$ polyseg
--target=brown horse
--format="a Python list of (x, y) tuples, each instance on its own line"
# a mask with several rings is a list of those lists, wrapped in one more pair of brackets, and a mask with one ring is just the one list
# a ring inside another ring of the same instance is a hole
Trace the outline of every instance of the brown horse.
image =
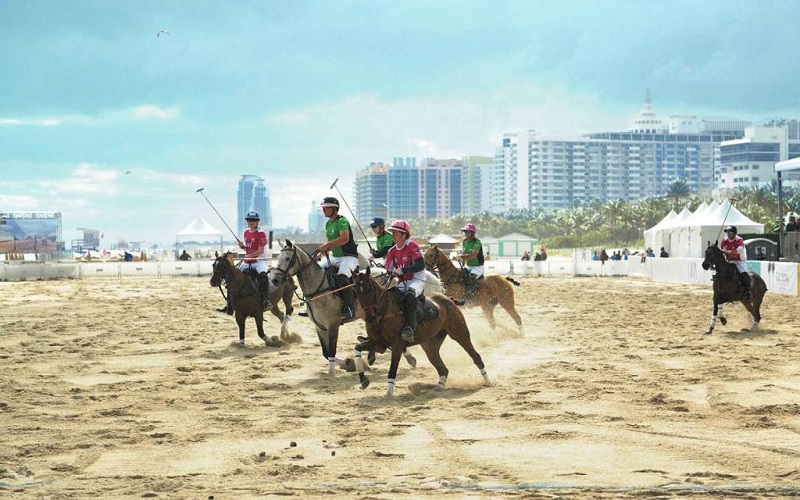
[[(220, 287), (225, 283), (235, 313), (235, 317), (239, 330), (239, 343), (244, 345), (245, 331), (245, 321), (248, 316), (255, 319), (258, 335), (268, 346), (274, 347), (282, 345), (276, 336), (269, 338), (265, 336), (263, 327), (264, 311), (263, 296), (249, 277), (234, 265), (232, 252), (227, 252), (221, 255), (215, 253), (216, 258), (213, 264), (210, 285)], [(272, 305), (270, 312), (281, 321), (281, 332), (280, 339), (289, 340), (288, 324), (293, 310), (292, 301), (294, 289), (294, 281), (290, 279), (278, 286), (270, 286), (268, 297)], [(285, 315), (278, 307), (279, 301), (283, 301), (286, 311)]]
[(722, 314), (723, 303), (740, 301), (752, 316), (753, 322), (751, 328), (744, 331), (757, 331), (761, 319), (760, 306), (767, 291), (766, 283), (757, 273), (749, 272), (751, 283), (750, 290), (752, 298), (748, 300), (745, 295), (745, 291), (738, 282), (738, 272), (735, 264), (729, 261), (725, 253), (714, 243), (709, 242), (704, 257), (702, 264), (704, 270), (716, 269), (716, 273), (713, 277), (713, 311), (709, 328), (705, 333), (712, 334), (718, 317), (723, 326), (728, 322)]
[(432, 246), (425, 251), (424, 258), (425, 264), (430, 268), (438, 271), (443, 285), (445, 294), (457, 301), (464, 301), (467, 307), (480, 305), (493, 330), (496, 326), (494, 315), (494, 308), (499, 304), (512, 318), (516, 323), (520, 334), (522, 334), (522, 321), (515, 308), (515, 299), (512, 283), (518, 287), (518, 283), (497, 275), (488, 276), (479, 282), (475, 296), (473, 300), (466, 300), (466, 286), (463, 272), (457, 268), (447, 256), (437, 246)]
[(449, 371), (441, 358), (439, 350), (446, 337), (449, 336), (464, 348), (480, 371), (487, 383), (489, 379), (482, 359), (472, 344), (469, 329), (462, 313), (452, 300), (441, 294), (435, 293), (428, 297), (422, 310), (422, 320), (418, 323), (414, 343), (408, 343), (402, 340), (400, 333), (405, 323), (405, 316), (392, 289), (385, 290), (376, 279), (371, 276), (369, 267), (366, 271), (355, 276), (355, 287), (357, 299), (364, 312), (367, 329), (367, 340), (355, 346), (354, 358), (362, 389), (368, 388), (369, 380), (364, 373), (364, 365), (361, 358), (362, 351), (374, 350), (380, 353), (390, 349), (392, 353), (388, 377), (387, 396), (392, 396), (401, 355), (407, 345), (419, 344), (438, 373), (440, 387), (445, 385)]

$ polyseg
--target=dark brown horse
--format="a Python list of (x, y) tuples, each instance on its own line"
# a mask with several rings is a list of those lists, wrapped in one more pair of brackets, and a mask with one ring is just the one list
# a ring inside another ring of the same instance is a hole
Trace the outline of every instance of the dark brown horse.
[(744, 331), (754, 331), (758, 330), (761, 318), (760, 311), (760, 306), (767, 291), (766, 283), (757, 273), (749, 272), (751, 283), (750, 291), (753, 298), (747, 299), (745, 295), (745, 291), (739, 283), (736, 265), (729, 261), (725, 253), (714, 243), (709, 242), (702, 264), (704, 270), (714, 269), (716, 271), (713, 277), (713, 311), (709, 328), (704, 332), (710, 335), (713, 331), (718, 317), (723, 326), (728, 322), (722, 314), (723, 304), (738, 301), (742, 303), (752, 316), (753, 323), (750, 329)]
[[(449, 258), (437, 246), (432, 246), (426, 250), (424, 256), (425, 264), (431, 269), (438, 271), (446, 295), (457, 301), (464, 301), (467, 307), (480, 305), (493, 330), (496, 326), (494, 315), (494, 309), (498, 304), (507, 311), (517, 325), (520, 334), (522, 334), (522, 321), (515, 308), (515, 298), (511, 280), (497, 275), (488, 276), (479, 282), (474, 299), (466, 301), (466, 286), (463, 272), (455, 266)], [(517, 287), (519, 283), (513, 282)]]
[[(264, 334), (263, 324), (264, 314), (263, 296), (249, 277), (234, 265), (232, 252), (227, 252), (221, 255), (215, 254), (216, 258), (213, 264), (210, 285), (220, 287), (225, 284), (235, 313), (235, 317), (239, 330), (239, 342), (244, 345), (245, 331), (245, 321), (248, 316), (255, 319), (258, 335), (263, 340), (267, 346), (280, 346), (281, 343), (276, 336), (269, 338)], [(269, 298), (272, 305), (270, 312), (281, 321), (281, 339), (288, 340), (289, 336), (288, 325), (293, 310), (292, 301), (294, 289), (294, 283), (292, 279), (278, 286), (270, 285)], [(285, 315), (278, 307), (280, 300), (284, 305), (286, 311)]]
[(408, 343), (402, 340), (400, 333), (405, 323), (405, 316), (396, 299), (394, 289), (385, 289), (367, 270), (355, 276), (355, 287), (357, 299), (364, 313), (367, 327), (367, 341), (356, 345), (354, 352), (354, 358), (362, 389), (368, 388), (369, 380), (365, 375), (361, 352), (372, 350), (382, 353), (390, 348), (392, 354), (388, 376), (387, 396), (392, 396), (401, 355), (406, 345), (420, 345), (431, 363), (436, 369), (439, 375), (439, 385), (445, 385), (449, 371), (441, 358), (439, 350), (446, 337), (449, 336), (464, 348), (480, 371), (488, 384), (489, 380), (483, 361), (471, 342), (470, 333), (463, 314), (453, 301), (444, 295), (435, 293), (427, 298), (422, 319), (418, 324), (414, 343)]

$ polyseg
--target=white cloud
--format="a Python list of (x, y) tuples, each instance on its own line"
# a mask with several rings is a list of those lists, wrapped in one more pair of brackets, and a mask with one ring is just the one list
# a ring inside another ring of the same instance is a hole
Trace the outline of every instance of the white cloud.
[(4, 211), (20, 211), (37, 209), (39, 205), (39, 201), (35, 196), (17, 195), (4, 195), (0, 194), (0, 206), (2, 206)]
[(180, 113), (180, 108), (174, 106), (172, 107), (161, 107), (151, 104), (138, 106), (131, 109), (131, 114), (134, 120), (166, 120), (176, 118)]

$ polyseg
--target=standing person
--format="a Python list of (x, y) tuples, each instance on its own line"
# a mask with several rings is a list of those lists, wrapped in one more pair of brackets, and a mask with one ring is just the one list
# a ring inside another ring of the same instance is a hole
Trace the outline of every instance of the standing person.
[(669, 257), (669, 253), (667, 252), (663, 246), (660, 249), (660, 257), (663, 258), (667, 258)]
[(388, 230), (392, 233), (394, 244), (388, 251), (386, 255), (386, 268), (389, 273), (398, 277), (398, 284), (393, 288), (399, 295), (399, 301), (402, 305), (405, 313), (406, 324), (401, 332), (401, 337), (405, 342), (414, 343), (417, 322), (416, 313), (418, 299), (423, 293), (426, 278), (424, 259), (419, 245), (411, 239), (411, 227), (406, 221), (396, 220)]
[[(265, 251), (267, 244), (267, 237), (265, 231), (259, 228), (260, 216), (257, 211), (250, 211), (244, 216), (248, 227), (244, 230), (243, 237), (243, 241), (238, 241), (238, 246), (245, 251), (245, 256), (241, 263), (238, 265), (238, 269), (244, 272), (251, 270), (255, 271), (258, 281), (258, 288), (264, 297), (263, 302), (264, 309), (270, 309), (271, 305), (268, 298), (268, 293), (269, 279), (267, 275), (268, 267), (266, 260)], [(233, 309), (229, 295), (227, 305), (217, 311), (233, 314)]]
[(385, 228), (385, 220), (379, 217), (375, 217), (371, 223), (370, 226), (376, 236), (376, 248), (370, 250), (371, 254), (369, 258), (370, 261), (380, 258), (384, 258), (389, 250), (394, 244), (393, 235), (387, 232)]
[(543, 261), (547, 260), (547, 250), (546, 246), (542, 246), (540, 249), (540, 260)]
[(523, 253), (521, 260), (524, 261), (530, 261), (531, 259), (531, 257), (529, 251), (525, 250)]
[(750, 292), (751, 280), (747, 270), (747, 261), (746, 248), (744, 244), (744, 240), (739, 236), (736, 226), (726, 226), (724, 230), (727, 237), (720, 242), (719, 246), (726, 254), (729, 260), (736, 265), (740, 285), (745, 289), (745, 296), (746, 300), (752, 300), (752, 293)]
[(466, 270), (466, 296), (467, 300), (472, 300), (475, 296), (480, 278), (484, 276), (484, 256), (482, 248), (482, 244), (476, 236), (477, 228), (473, 223), (470, 222), (465, 224), (461, 231), (465, 233), (465, 238), (462, 242), (462, 253), (458, 256)]
[(338, 266), (338, 273), (336, 277), (336, 284), (341, 289), (339, 293), (344, 303), (341, 314), (344, 321), (355, 319), (355, 293), (351, 285), (351, 277), (358, 265), (357, 250), (348, 219), (339, 214), (339, 202), (337, 198), (331, 197), (325, 197), (320, 205), (326, 218), (326, 237), (328, 241), (317, 248), (321, 255), (331, 250), (332, 256), (321, 261), (322, 268), (326, 268), (332, 265)]

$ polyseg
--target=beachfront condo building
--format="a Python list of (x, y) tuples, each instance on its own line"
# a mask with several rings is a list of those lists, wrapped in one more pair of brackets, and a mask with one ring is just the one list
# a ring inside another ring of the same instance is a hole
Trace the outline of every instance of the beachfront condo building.
[(247, 227), (244, 218), (248, 211), (254, 210), (258, 212), (260, 216), (260, 226), (268, 230), (272, 228), (272, 221), (270, 197), (268, 188), (264, 179), (255, 175), (242, 175), (238, 183), (237, 200), (237, 222), (238, 234), (243, 234), (245, 228)]

